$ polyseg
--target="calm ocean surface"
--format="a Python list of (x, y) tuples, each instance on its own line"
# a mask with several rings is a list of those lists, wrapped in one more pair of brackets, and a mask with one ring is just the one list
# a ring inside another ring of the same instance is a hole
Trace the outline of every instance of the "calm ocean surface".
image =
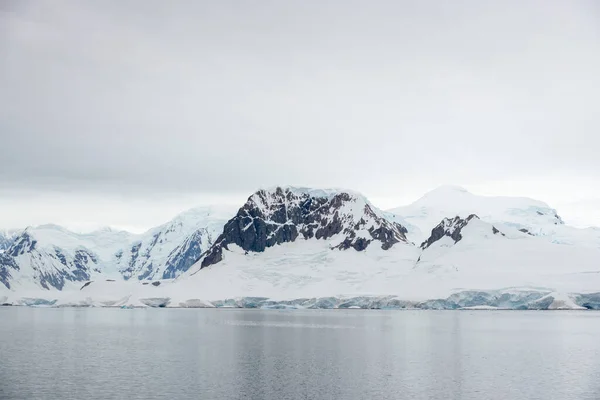
[(169, 309), (40, 309), (20, 307), (0, 307), (0, 399), (40, 399), (63, 400), (102, 399), (270, 399), (499, 399), (600, 399), (600, 312), (460, 311), (391, 311), (333, 310), (288, 311)]

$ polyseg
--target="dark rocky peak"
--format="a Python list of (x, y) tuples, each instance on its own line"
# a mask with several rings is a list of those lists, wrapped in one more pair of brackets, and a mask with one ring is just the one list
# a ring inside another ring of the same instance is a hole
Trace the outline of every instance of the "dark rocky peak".
[(447, 236), (453, 239), (455, 243), (456, 243), (462, 239), (462, 230), (473, 218), (479, 219), (478, 215), (472, 214), (466, 218), (462, 218), (458, 216), (451, 218), (445, 218), (433, 229), (429, 238), (420, 245), (421, 249), (426, 249), (439, 240)]
[(283, 243), (296, 241), (300, 237), (304, 239), (329, 239), (339, 234), (340, 240), (332, 245), (333, 249), (345, 250), (351, 248), (361, 252), (375, 241), (385, 250), (391, 248), (395, 243), (407, 241), (405, 236), (406, 230), (402, 225), (389, 221), (361, 195), (345, 191), (303, 189), (278, 187), (271, 190), (260, 190), (253, 194), (238, 211), (237, 215), (225, 224), (223, 232), (216, 240), (214, 245), (202, 255), (202, 268), (222, 261), (222, 251), (235, 244), (245, 251), (262, 252), (267, 248)]

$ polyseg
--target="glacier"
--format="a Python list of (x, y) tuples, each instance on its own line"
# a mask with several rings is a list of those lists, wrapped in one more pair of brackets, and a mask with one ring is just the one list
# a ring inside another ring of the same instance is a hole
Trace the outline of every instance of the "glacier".
[(43, 307), (106, 307), (129, 308), (230, 308), (253, 309), (346, 309), (401, 310), (418, 309), (427, 310), (491, 310), (495, 309), (514, 310), (568, 310), (579, 309), (600, 310), (600, 292), (588, 293), (561, 293), (547, 289), (525, 288), (509, 288), (485, 291), (479, 290), (465, 290), (456, 292), (446, 298), (435, 298), (424, 300), (409, 300), (397, 295), (373, 295), (306, 297), (288, 299), (253, 296), (228, 297), (210, 300), (192, 297), (191, 293), (182, 293), (179, 287), (171, 281), (159, 286), (134, 284), (130, 283), (119, 283), (118, 282), (93, 282), (80, 291), (60, 291), (37, 293), (39, 297), (21, 296), (14, 294), (7, 296), (0, 296), (1, 305)]

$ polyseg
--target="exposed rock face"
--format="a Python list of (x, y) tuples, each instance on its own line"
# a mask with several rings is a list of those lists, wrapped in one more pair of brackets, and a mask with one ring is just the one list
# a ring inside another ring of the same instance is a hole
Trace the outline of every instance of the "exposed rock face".
[(5, 254), (0, 254), (0, 283), (4, 284), (9, 290), (11, 287), (10, 283), (12, 276), (11, 271), (19, 270), (19, 266), (16, 263), (13, 258)]
[(499, 234), (504, 237), (506, 236), (505, 234), (501, 232), (494, 226), (492, 226), (492, 231), (494, 235)]
[(188, 269), (200, 259), (201, 254), (213, 244), (214, 240), (222, 231), (223, 225), (234, 215), (233, 211), (227, 212), (211, 207), (201, 207), (184, 212), (167, 223), (153, 229), (115, 254), (115, 261), (124, 279), (136, 278), (140, 280), (167, 279), (175, 278)]
[(207, 238), (209, 241), (212, 235), (204, 229), (200, 229), (188, 237), (186, 239), (183, 243), (178, 246), (170, 253), (165, 265), (165, 269), (162, 276), (162, 279), (169, 279), (177, 277), (181, 273), (186, 271), (195, 263), (199, 260)]
[[(458, 216), (452, 218), (445, 218), (433, 229), (429, 238), (420, 245), (421, 249), (424, 250), (431, 246), (434, 243), (445, 237), (449, 237), (456, 243), (463, 239), (462, 231), (471, 221), (480, 219), (476, 214), (471, 214), (466, 218), (462, 218)], [(492, 233), (495, 235), (505, 236), (505, 234), (498, 230), (495, 226), (491, 226)]]
[(19, 237), (14, 240), (12, 245), (6, 250), (6, 254), (13, 257), (16, 257), (32, 251), (36, 248), (37, 241), (31, 237), (27, 231), (24, 231)]
[[(128, 250), (129, 256), (128, 267), (121, 270), (121, 273), (126, 280), (132, 276), (136, 270), (136, 263), (139, 257), (139, 251), (143, 243), (139, 242), (132, 245)], [(124, 251), (120, 250), (116, 253), (115, 257), (119, 263), (123, 258), (123, 252)], [(143, 266), (147, 269), (147, 266)]]
[[(178, 245), (168, 253), (164, 253), (164, 248), (170, 239), (167, 232), (158, 232), (153, 235), (152, 239), (147, 243), (138, 242), (131, 245), (127, 255), (128, 261), (126, 264), (122, 261), (123, 257), (123, 252), (119, 251), (115, 256), (117, 263), (122, 263), (127, 266), (121, 269), (121, 273), (126, 280), (136, 276), (139, 280), (152, 279), (169, 279), (177, 277), (181, 273), (187, 271), (193, 264), (199, 260), (203, 249), (207, 248), (206, 242), (210, 243), (211, 239), (211, 233), (205, 228), (200, 228), (182, 240), (184, 241)], [(164, 255), (160, 255), (161, 251)]]
[(341, 191), (337, 192), (317, 193), (291, 188), (278, 187), (269, 191), (261, 190), (252, 195), (234, 218), (226, 223), (223, 232), (217, 239), (214, 244), (202, 257), (201, 267), (212, 265), (222, 261), (223, 250), (234, 244), (246, 251), (263, 252), (267, 248), (283, 243), (295, 241), (299, 238), (304, 239), (330, 239), (339, 235), (340, 239), (332, 248), (342, 250), (353, 249), (360, 252), (376, 241), (385, 251), (398, 242), (406, 242), (406, 229), (399, 224), (385, 219), (379, 210), (375, 209), (361, 196)]
[(444, 237), (447, 236), (453, 239), (455, 243), (459, 242), (462, 238), (461, 230), (474, 218), (479, 219), (478, 215), (472, 214), (467, 217), (468, 218), (463, 219), (458, 216), (451, 219), (450, 218), (446, 218), (432, 230), (430, 237), (424, 242), (420, 246), (423, 250)]

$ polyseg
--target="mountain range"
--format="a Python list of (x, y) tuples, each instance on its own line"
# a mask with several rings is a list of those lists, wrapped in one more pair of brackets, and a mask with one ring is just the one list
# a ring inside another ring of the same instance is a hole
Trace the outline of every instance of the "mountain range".
[(312, 306), (316, 304), (339, 307), (347, 298), (360, 299), (358, 307), (382, 298), (404, 305), (450, 298), (461, 293), (476, 293), (482, 300), (473, 306), (522, 305), (518, 300), (506, 303), (504, 296), (524, 296), (525, 303), (550, 307), (586, 307), (594, 302), (589, 298), (600, 286), (600, 228), (579, 229), (566, 225), (555, 210), (543, 202), (526, 198), (477, 196), (460, 187), (446, 186), (429, 192), (412, 204), (384, 211), (377, 208), (361, 194), (350, 190), (279, 187), (257, 190), (239, 209), (224, 207), (204, 207), (190, 210), (141, 235), (108, 229), (82, 234), (54, 225), (47, 225), (0, 233), (0, 298), (11, 304), (34, 304), (141, 305), (178, 306), (228, 304), (227, 299), (256, 299), (243, 304), (267, 306), (297, 306), (302, 298)]

